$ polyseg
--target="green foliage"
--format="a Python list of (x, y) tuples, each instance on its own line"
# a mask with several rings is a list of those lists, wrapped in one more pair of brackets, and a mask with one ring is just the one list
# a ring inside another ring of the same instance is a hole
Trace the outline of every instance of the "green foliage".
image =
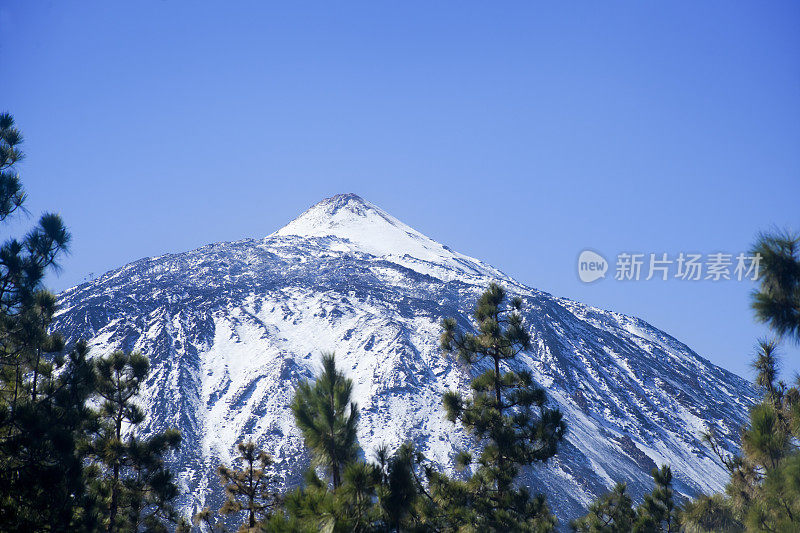
[(758, 341), (758, 350), (752, 366), (756, 373), (755, 383), (762, 391), (765, 402), (779, 409), (783, 393), (783, 385), (777, 382), (778, 370), (778, 364), (776, 356), (777, 344), (775, 341), (763, 340)]
[(257, 449), (252, 440), (238, 445), (239, 456), (236, 461), (242, 466), (238, 468), (230, 468), (223, 465), (218, 468), (218, 473), (225, 488), (225, 493), (227, 498), (220, 509), (220, 514), (226, 516), (245, 512), (246, 518), (239, 531), (249, 531), (254, 529), (258, 523), (262, 523), (270, 517), (278, 502), (278, 496), (272, 487), (274, 480), (269, 471), (273, 464), (272, 458), (266, 453)]
[(671, 533), (680, 531), (679, 511), (674, 501), (672, 485), (672, 474), (669, 466), (663, 464), (661, 468), (654, 468), (651, 473), (655, 486), (651, 492), (645, 495), (643, 503), (634, 509), (633, 502), (626, 492), (626, 484), (618, 483), (611, 492), (597, 499), (591, 506), (587, 515), (572, 521), (571, 526), (573, 531), (584, 533), (621, 533), (625, 532), (646, 533)]
[(205, 528), (205, 531), (212, 533), (221, 533), (227, 531), (221, 518), (208, 507), (205, 507), (193, 515), (192, 520), (192, 524)]
[(141, 386), (150, 371), (148, 359), (137, 352), (129, 353), (118, 351), (96, 361), (97, 392), (103, 402), (100, 408), (96, 436), (91, 445), (91, 460), (97, 474), (93, 484), (94, 493), (102, 505), (102, 520), (108, 531), (130, 531), (143, 527), (150, 531), (167, 531), (169, 523), (177, 522), (178, 518), (171, 502), (179, 495), (172, 476), (163, 459), (179, 447), (181, 440), (180, 432), (173, 430), (156, 433), (147, 438), (137, 438), (135, 429), (145, 420), (145, 415), (135, 400)]
[(571, 527), (573, 531), (584, 533), (627, 533), (631, 531), (636, 517), (632, 501), (626, 491), (626, 484), (618, 483), (611, 492), (600, 498), (591, 505), (588, 514), (572, 522)]
[(731, 502), (720, 493), (710, 496), (703, 495), (685, 503), (680, 514), (683, 530), (689, 533), (709, 533), (722, 531), (733, 533), (740, 533), (744, 531), (744, 526), (735, 516), (735, 511), (731, 506)]
[[(94, 416), (86, 404), (94, 390), (94, 372), (85, 345), (79, 344), (65, 356), (61, 337), (48, 330), (56, 309), (56, 298), (42, 287), (42, 281), (47, 271), (58, 267), (57, 259), (68, 249), (70, 236), (58, 215), (46, 213), (40, 217), (38, 223), (21, 238), (9, 238), (0, 244), (0, 526), (5, 531), (71, 530), (76, 531), (91, 529), (95, 525), (93, 505), (87, 491), (82, 449)], [(25, 157), (20, 148), (22, 137), (9, 114), (3, 112), (0, 116), (0, 223), (7, 223), (16, 214), (23, 211), (26, 198), (16, 165)]]
[(717, 531), (724, 526), (727, 531), (791, 532), (800, 530), (800, 455), (796, 444), (800, 438), (800, 391), (797, 386), (787, 388), (778, 378), (778, 363), (775, 342), (760, 341), (753, 366), (757, 370), (756, 384), (763, 393), (762, 402), (751, 409), (749, 425), (742, 431), (742, 455), (728, 456), (721, 453), (713, 434), (706, 435), (706, 440), (727, 467), (731, 476), (724, 495), (703, 496), (687, 504), (682, 514), (682, 523), (688, 531)]
[[(457, 481), (438, 474), (432, 478), (432, 491), (439, 507), (448, 509), (451, 526), (457, 529), (465, 526), (498, 531), (535, 531), (548, 530), (554, 526), (554, 520), (541, 496), (532, 497), (525, 488), (514, 486), (520, 467), (546, 461), (553, 456), (566, 431), (560, 410), (547, 408), (547, 394), (534, 381), (529, 371), (512, 369), (515, 358), (530, 345), (530, 338), (522, 323), (519, 311), (523, 302), (517, 298), (507, 302), (505, 291), (496, 284), (491, 284), (478, 300), (474, 313), (473, 331), (460, 331), (454, 318), (445, 319), (442, 324), (441, 347), (446, 353), (453, 354), (470, 370), (479, 371), (488, 367), (471, 381), (472, 395), (466, 398), (454, 390), (444, 394), (443, 403), (448, 420), (462, 424), (482, 445), (481, 453), (474, 461), (476, 469), (468, 481)], [(459, 466), (466, 467), (473, 459), (472, 454), (459, 454)]]
[(379, 503), (380, 516), (387, 529), (393, 531), (412, 530), (415, 526), (419, 526), (422, 513), (420, 509), (420, 497), (423, 491), (419, 476), (417, 471), (424, 458), (410, 443), (406, 443), (397, 449), (393, 455), (389, 455), (387, 448), (383, 447), (377, 451), (378, 466), (381, 477), (377, 492)]
[(409, 444), (404, 444), (392, 453), (385, 447), (378, 448), (375, 463), (358, 459), (359, 449), (356, 437), (358, 410), (351, 400), (352, 383), (336, 369), (333, 354), (324, 354), (322, 372), (314, 383), (304, 382), (299, 385), (292, 406), (297, 423), (314, 458), (313, 466), (322, 467), (328, 479), (320, 478), (314, 469), (307, 471), (304, 485), (286, 495), (283, 512), (276, 513), (262, 526), (265, 531), (388, 532), (446, 531), (440, 524), (441, 509), (426, 488), (426, 484), (437, 475), (425, 462), (425, 458)]
[(785, 459), (780, 466), (769, 470), (766, 475), (760, 496), (760, 504), (752, 506), (747, 514), (746, 523), (751, 530), (790, 531), (797, 531), (800, 527), (800, 454), (794, 453)]
[(326, 352), (322, 357), (322, 373), (313, 385), (306, 380), (298, 385), (291, 407), (297, 424), (313, 456), (315, 464), (327, 468), (334, 488), (338, 488), (342, 481), (341, 477), (345, 466), (356, 459), (358, 450), (356, 431), (359, 418), (358, 406), (351, 401), (352, 381), (345, 378), (335, 365), (335, 354)]
[(790, 436), (784, 429), (779, 411), (769, 403), (764, 403), (754, 407), (751, 411), (750, 418), (750, 427), (742, 432), (742, 446), (749, 462), (761, 469), (768, 470), (776, 468), (789, 451), (790, 443)]
[(764, 233), (759, 235), (752, 251), (761, 255), (760, 284), (759, 290), (754, 293), (752, 306), (758, 319), (766, 324), (779, 335), (788, 337), (800, 342), (800, 236), (787, 231)]
[(21, 133), (14, 126), (14, 119), (9, 113), (0, 113), (0, 223), (22, 207), (26, 197), (17, 172), (15, 166), (17, 162), (25, 156), (19, 147), (23, 140)]
[(313, 383), (306, 381), (298, 384), (291, 407), (297, 424), (313, 457), (312, 466), (322, 467), (328, 476), (328, 480), (321, 480), (313, 470), (307, 471), (305, 486), (287, 495), (286, 508), (290, 520), (302, 529), (335, 532), (351, 531), (355, 532), (372, 530), (374, 522), (378, 519), (377, 488), (381, 480), (379, 468), (375, 465), (358, 460), (359, 448), (356, 435), (359, 413), (357, 405), (351, 401), (352, 381), (346, 378), (336, 367), (334, 353), (325, 353), (322, 357), (322, 372)]
[(654, 468), (651, 473), (655, 484), (653, 491), (644, 497), (644, 501), (637, 509), (637, 518), (634, 525), (633, 531), (637, 533), (663, 532), (670, 533), (679, 531), (679, 525), (678, 510), (674, 502), (672, 484), (672, 475), (670, 467), (663, 464), (660, 469)]
[(377, 491), (380, 481), (380, 473), (376, 465), (358, 461), (346, 465), (343, 470), (342, 483), (339, 487), (333, 488), (327, 483), (316, 476), (312, 470), (307, 472), (305, 486), (286, 495), (286, 510), (291, 521), (299, 526), (300, 530), (336, 532), (365, 532), (374, 530), (380, 518), (380, 509), (376, 501)]
[(29, 394), (19, 397), (15, 412), (4, 408), (3, 415), (6, 422), (4, 437), (0, 442), (0, 523), (5, 531), (33, 531), (43, 529), (59, 530), (68, 529), (76, 530), (89, 529), (96, 524), (94, 503), (86, 490), (87, 476), (82, 465), (86, 455), (83, 448), (92, 426), (93, 415), (85, 406), (93, 391), (94, 377), (93, 367), (87, 359), (86, 345), (79, 344), (54, 366), (58, 377), (48, 372), (48, 379), (40, 381), (37, 399), (32, 398), (32, 383), (28, 381), (21, 383)]
[(194, 515), (192, 520), (195, 525), (201, 525), (209, 532), (226, 532), (225, 521), (230, 521), (228, 517), (244, 513), (244, 519), (238, 528), (239, 532), (253, 532), (267, 529), (273, 531), (296, 531), (284, 518), (281, 513), (275, 513), (281, 503), (279, 495), (273, 488), (275, 478), (269, 473), (273, 464), (273, 459), (265, 451), (259, 450), (253, 441), (238, 443), (239, 456), (234, 460), (234, 467), (220, 465), (217, 471), (225, 490), (226, 499), (216, 514), (206, 507)]
[[(36, 293), (41, 290), (42, 279), (49, 268), (57, 268), (57, 257), (68, 250), (71, 237), (59, 216), (51, 213), (45, 213), (40, 218), (38, 224), (20, 239), (11, 238), (0, 244), (0, 345), (7, 356), (15, 355), (17, 335), (27, 336), (28, 332), (18, 320), (19, 316), (31, 307)], [(22, 136), (14, 126), (14, 119), (7, 113), (0, 113), (0, 223), (5, 222), (11, 217), (24, 209), (26, 197), (15, 165), (25, 157), (20, 148)]]

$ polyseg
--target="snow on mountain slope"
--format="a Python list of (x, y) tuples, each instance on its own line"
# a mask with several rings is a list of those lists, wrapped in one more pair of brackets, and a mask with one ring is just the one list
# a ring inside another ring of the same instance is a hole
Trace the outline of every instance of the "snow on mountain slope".
[(295, 383), (316, 374), (321, 350), (335, 350), (341, 367), (354, 380), (354, 396), (362, 411), (359, 439), (367, 457), (382, 443), (395, 446), (410, 438), (441, 468), (451, 469), (455, 451), (471, 444), (467, 436), (444, 418), (440, 399), (447, 388), (467, 389), (469, 375), (441, 355), (437, 345), (440, 319), (456, 315), (465, 326), (477, 297), (493, 279), (524, 300), (523, 313), (534, 346), (517, 364), (530, 369), (565, 415), (569, 428), (568, 438), (552, 463), (525, 471), (522, 481), (547, 494), (562, 523), (582, 511), (586, 504), (617, 481), (626, 481), (635, 496), (650, 488), (649, 469), (662, 462), (672, 464), (677, 490), (685, 496), (723, 488), (726, 471), (700, 441), (700, 431), (713, 426), (729, 450), (736, 450), (738, 431), (756, 394), (743, 379), (707, 362), (682, 343), (641, 320), (590, 307), (526, 287), (484, 263), (447, 249), (357, 196), (348, 193), (321, 201), (288, 225), (264, 239), (212, 244), (192, 251), (139, 260), (61, 294), (61, 309), (54, 325), (71, 341), (87, 338), (97, 355), (116, 349), (138, 349), (150, 357), (153, 370), (142, 398), (149, 413), (148, 431), (178, 426), (185, 438), (176, 467), (189, 494), (182, 502), (188, 510), (219, 498), (221, 491), (213, 470), (220, 461), (230, 462), (236, 443), (251, 436), (275, 457), (284, 485), (296, 484), (308, 458), (288, 408)]
[(306, 238), (323, 237), (333, 237), (336, 243), (331, 248), (341, 251), (355, 251), (382, 258), (418, 271), (451, 280), (454, 276), (487, 277), (505, 280), (511, 280), (505, 274), (478, 260), (455, 252), (422, 234), (354, 194), (341, 194), (317, 203), (293, 221), (273, 234), (273, 236), (297, 236)]

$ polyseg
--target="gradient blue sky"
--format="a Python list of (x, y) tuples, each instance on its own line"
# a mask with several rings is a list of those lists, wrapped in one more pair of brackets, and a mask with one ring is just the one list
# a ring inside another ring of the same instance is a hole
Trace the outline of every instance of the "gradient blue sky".
[[(758, 231), (776, 225), (800, 230), (800, 2), (364, 2), (310, 3), (133, 1), (72, 2), (4, 0), (0, 5), (0, 106), (12, 112), (26, 137), (27, 160), (21, 167), (32, 215), (47, 209), (60, 211), (75, 236), (71, 255), (49, 285), (59, 290), (138, 258), (191, 249), (207, 243), (268, 235), (322, 197), (354, 191), (441, 243), (491, 263), (533, 287), (608, 309), (639, 316), (684, 341), (703, 356), (748, 378), (754, 342), (767, 331), (753, 322), (748, 300), (751, 282), (578, 282), (575, 264), (578, 253), (588, 246), (612, 258), (619, 252), (746, 251)], [(800, 371), (800, 349), (784, 347), (786, 372)]]

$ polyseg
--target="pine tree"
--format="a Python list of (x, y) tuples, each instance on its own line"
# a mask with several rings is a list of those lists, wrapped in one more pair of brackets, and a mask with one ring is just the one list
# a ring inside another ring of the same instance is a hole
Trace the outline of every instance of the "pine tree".
[(307, 381), (298, 384), (291, 407), (297, 424), (314, 458), (314, 464), (324, 467), (328, 471), (334, 490), (342, 484), (342, 473), (345, 467), (356, 460), (358, 449), (356, 431), (359, 418), (358, 406), (351, 401), (352, 381), (346, 378), (335, 366), (335, 354), (326, 352), (322, 357), (322, 373), (313, 385)]
[(447, 482), (440, 475), (438, 481), (462, 501), (466, 498), (475, 511), (476, 527), (499, 531), (515, 531), (536, 530), (551, 527), (554, 521), (542, 497), (532, 498), (525, 488), (514, 486), (520, 467), (547, 461), (556, 453), (558, 443), (564, 438), (566, 427), (559, 410), (548, 408), (546, 392), (535, 383), (528, 370), (514, 370), (512, 365), (517, 356), (530, 345), (530, 337), (524, 327), (519, 313), (522, 303), (519, 298), (512, 299), (509, 306), (505, 292), (499, 285), (492, 283), (479, 299), (474, 312), (474, 332), (459, 331), (456, 319), (445, 319), (442, 324), (441, 347), (447, 354), (454, 354), (471, 370), (480, 371), (486, 363), (490, 367), (471, 380), (472, 396), (467, 398), (452, 390), (442, 398), (449, 421), (459, 421), (483, 446), (477, 461), (469, 453), (461, 454), (459, 462), (464, 466), (477, 462), (477, 469), (466, 487)]
[(777, 344), (775, 341), (763, 340), (758, 341), (758, 348), (756, 356), (752, 364), (753, 369), (756, 371), (755, 385), (762, 390), (764, 398), (767, 402), (777, 409), (781, 407), (783, 392), (783, 387), (778, 381), (778, 365), (776, 356)]
[(626, 483), (618, 483), (612, 491), (595, 501), (590, 507), (587, 515), (572, 522), (571, 527), (573, 531), (581, 533), (629, 533), (633, 528), (634, 521), (636, 516), (631, 498), (627, 495)]
[(88, 477), (84, 469), (85, 446), (93, 425), (94, 414), (86, 405), (94, 391), (94, 369), (87, 357), (88, 349), (80, 342), (65, 358), (58, 357), (54, 364), (54, 372), (48, 374), (48, 379), (40, 382), (36, 401), (27, 396), (18, 403), (13, 426), (17, 431), (0, 444), (0, 461), (3, 467), (0, 491), (3, 495), (0, 504), (0, 523), (5, 531), (31, 531), (36, 530), (69, 531), (92, 530), (96, 525), (96, 511), (94, 502), (86, 488)]
[(759, 235), (752, 252), (761, 256), (759, 280), (760, 284), (759, 290), (754, 293), (752, 305), (758, 319), (768, 325), (776, 334), (800, 341), (800, 236), (787, 231), (764, 233)]
[[(17, 408), (23, 396), (24, 381), (31, 379), (32, 400), (36, 401), (36, 392), (42, 358), (45, 352), (61, 351), (58, 335), (49, 335), (48, 327), (55, 308), (55, 298), (42, 289), (42, 281), (47, 271), (58, 267), (57, 258), (67, 251), (71, 237), (57, 214), (45, 213), (37, 225), (20, 240), (12, 238), (0, 244), (0, 438), (11, 438), (17, 431), (14, 427)], [(17, 212), (23, 209), (26, 197), (15, 165), (25, 157), (20, 148), (23, 136), (14, 126), (14, 119), (7, 113), (0, 113), (0, 223), (4, 223)]]
[(0, 223), (22, 208), (26, 196), (15, 167), (16, 163), (23, 159), (24, 155), (20, 148), (23, 138), (19, 130), (15, 127), (13, 118), (8, 112), (0, 113)]
[(100, 411), (100, 426), (93, 447), (95, 466), (101, 470), (94, 488), (105, 505), (104, 520), (107, 531), (136, 530), (141, 525), (151, 530), (166, 530), (165, 522), (175, 522), (178, 518), (171, 503), (178, 494), (172, 474), (164, 463), (164, 456), (179, 448), (181, 437), (177, 430), (167, 430), (142, 439), (135, 436), (135, 428), (144, 421), (145, 415), (135, 401), (141, 386), (149, 372), (149, 363), (146, 357), (137, 352), (129, 353), (118, 351), (97, 360), (97, 391), (103, 401)]
[(386, 530), (395, 532), (420, 530), (424, 521), (424, 512), (419, 508), (424, 504), (420, 501), (425, 490), (416, 471), (424, 460), (422, 454), (415, 450), (411, 443), (404, 443), (391, 455), (387, 447), (382, 447), (377, 450), (378, 468), (380, 475), (380, 483), (377, 490), (381, 520)]
[(778, 379), (778, 361), (775, 342), (760, 341), (753, 366), (757, 373), (756, 384), (762, 393), (762, 402), (751, 408), (749, 424), (742, 432), (742, 449), (740, 454), (731, 456), (721, 452), (712, 431), (703, 437), (732, 474), (724, 495), (702, 496), (685, 505), (681, 522), (687, 530), (700, 532), (721, 530), (740, 531), (800, 531), (800, 453), (796, 445), (800, 435), (800, 384), (788, 387)]
[(237, 514), (242, 512), (246, 513), (246, 520), (238, 531), (255, 531), (256, 525), (269, 519), (278, 504), (278, 495), (272, 487), (275, 478), (269, 473), (273, 464), (272, 458), (266, 453), (258, 449), (252, 441), (238, 443), (239, 457), (234, 461), (242, 466), (232, 468), (222, 465), (218, 468), (218, 473), (225, 488), (226, 499), (219, 511), (221, 515), (226, 516)]
[[(71, 237), (59, 216), (51, 213), (45, 213), (40, 218), (38, 224), (21, 239), (10, 238), (0, 245), (0, 356), (3, 384), (3, 400), (9, 403), (10, 412), (7, 424), (13, 419), (13, 410), (19, 397), (19, 390), (23, 377), (32, 369), (31, 352), (41, 351), (46, 330), (37, 316), (36, 307), (48, 298), (54, 302), (52, 297), (42, 293), (42, 281), (48, 269), (58, 268), (58, 257), (67, 251)], [(16, 164), (23, 159), (24, 155), (20, 148), (23, 139), (21, 134), (14, 126), (13, 117), (7, 113), (0, 113), (0, 223), (7, 222), (9, 218), (23, 209), (27, 196), (23, 190)], [(44, 322), (50, 317), (44, 312)]]
[[(305, 381), (298, 385), (292, 405), (295, 420), (312, 455), (312, 466), (322, 467), (329, 478), (323, 481), (312, 469), (306, 473), (304, 486), (286, 496), (286, 508), (290, 522), (302, 530), (321, 530), (333, 532), (359, 532), (372, 530), (377, 519), (376, 494), (381, 475), (377, 466), (358, 460), (359, 448), (356, 434), (359, 415), (358, 406), (351, 401), (352, 383), (336, 367), (334, 353), (325, 353), (322, 357), (322, 372), (313, 383)], [(275, 519), (270, 527), (278, 531)]]
[(572, 531), (584, 533), (620, 533), (624, 532), (647, 533), (673, 533), (681, 530), (679, 510), (674, 500), (671, 468), (665, 464), (659, 468), (654, 468), (651, 472), (655, 487), (649, 494), (645, 494), (643, 503), (634, 509), (632, 499), (626, 494), (626, 484), (618, 483), (611, 492), (592, 502), (588, 514), (571, 522)]
[(651, 472), (655, 485), (654, 491), (644, 496), (644, 501), (637, 510), (637, 518), (633, 528), (634, 533), (653, 533), (657, 532), (670, 533), (679, 531), (679, 524), (678, 511), (673, 496), (671, 468), (667, 465), (663, 465), (660, 469), (655, 467)]
[(127, 522), (136, 528), (143, 527), (149, 532), (167, 531), (171, 529), (171, 525), (179, 523), (181, 518), (173, 506), (173, 502), (179, 495), (179, 490), (175, 483), (174, 476), (165, 463), (164, 458), (179, 448), (181, 440), (181, 433), (175, 429), (168, 429), (145, 438), (141, 438), (131, 435), (128, 439), (125, 447), (127, 451), (130, 476), (125, 481), (126, 496), (128, 501)]
[(681, 511), (681, 519), (682, 531), (689, 533), (711, 533), (715, 532), (738, 533), (745, 531), (744, 526), (741, 521), (736, 518), (736, 513), (732, 507), (730, 499), (721, 494), (716, 494), (711, 496), (702, 495), (695, 499), (686, 502)]
[(269, 524), (268, 531), (324, 531), (334, 533), (362, 533), (384, 530), (377, 498), (380, 481), (380, 471), (377, 465), (356, 460), (345, 467), (342, 476), (342, 483), (338, 488), (334, 489), (311, 470), (306, 472), (304, 486), (287, 494), (285, 498), (285, 506), (286, 514), (281, 525), (276, 520)]
[[(225, 527), (223, 519), (216, 513), (206, 506), (192, 516), (192, 524), (203, 527), (206, 532), (213, 533), (224, 533), (228, 530)], [(280, 531), (285, 531), (288, 529), (281, 528)]]
[(149, 372), (149, 364), (146, 358), (137, 352), (129, 354), (118, 351), (105, 358), (100, 359), (97, 363), (98, 381), (98, 393), (105, 400), (100, 410), (104, 423), (102, 434), (96, 443), (99, 457), (109, 469), (108, 486), (109, 497), (108, 508), (108, 531), (118, 531), (122, 523), (119, 511), (123, 489), (122, 479), (123, 469), (126, 465), (126, 452), (123, 433), (124, 423), (135, 426), (143, 422), (145, 415), (133, 399), (138, 393), (141, 384)]
[(380, 472), (376, 465), (362, 461), (357, 461), (349, 464), (344, 468), (343, 483), (334, 493), (333, 502), (340, 511), (335, 514), (339, 527), (346, 526), (346, 530), (353, 533), (366, 533), (372, 531), (376, 528), (379, 517), (379, 509), (376, 503), (377, 488), (380, 481)]
[[(45, 273), (58, 267), (58, 258), (69, 249), (70, 236), (58, 214), (44, 213), (34, 227), (21, 238), (9, 238), (0, 244), (0, 522), (4, 531), (75, 531), (92, 529), (94, 515), (92, 501), (85, 489), (82, 448), (92, 422), (92, 411), (85, 406), (94, 389), (94, 373), (84, 345), (78, 345), (65, 356), (61, 337), (49, 330), (56, 307), (56, 298), (42, 287)], [(0, 224), (6, 224), (22, 211), (27, 198), (18, 173), (18, 164), (24, 157), (20, 147), (23, 139), (8, 112), (0, 115)]]
[(795, 451), (786, 457), (780, 466), (767, 471), (757, 504), (752, 506), (748, 512), (746, 522), (749, 528), (754, 531), (783, 531), (787, 532), (800, 531), (800, 454)]

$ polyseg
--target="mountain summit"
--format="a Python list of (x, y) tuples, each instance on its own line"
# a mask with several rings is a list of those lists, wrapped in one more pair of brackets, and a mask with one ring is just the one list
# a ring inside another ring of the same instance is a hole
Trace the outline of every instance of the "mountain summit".
[(315, 204), (290, 223), (273, 234), (277, 236), (297, 236), (307, 238), (335, 237), (343, 250), (365, 253), (372, 256), (385, 258), (419, 271), (441, 276), (443, 266), (465, 275), (487, 276), (500, 279), (507, 278), (501, 272), (473, 258), (455, 252), (412, 228), (356, 194), (348, 193), (327, 198)]
[(389, 231), (414, 231), (409, 227), (359, 196), (353, 193), (336, 195), (322, 200), (312, 206), (291, 222), (276, 232), (277, 235), (294, 235), (306, 237), (335, 236), (358, 241), (353, 237), (362, 237), (370, 234), (363, 232), (366, 227), (374, 226), (373, 233)]
[(723, 488), (727, 470), (699, 439), (702, 430), (713, 428), (729, 452), (738, 449), (738, 432), (756, 395), (743, 379), (708, 362), (679, 341), (639, 319), (582, 305), (523, 285), (494, 268), (444, 247), (354, 194), (346, 194), (320, 201), (286, 226), (264, 239), (212, 244), (192, 251), (139, 260), (60, 294), (61, 309), (54, 325), (70, 341), (86, 338), (96, 355), (116, 349), (139, 350), (150, 358), (152, 370), (144, 391), (143, 404), (149, 414), (147, 432), (173, 426), (183, 431), (184, 441), (174, 466), (187, 493), (182, 505), (188, 510), (219, 501), (223, 492), (213, 471), (220, 461), (231, 462), (236, 443), (251, 437), (274, 456), (284, 485), (295, 485), (309, 460), (289, 407), (295, 384), (316, 374), (321, 350), (336, 350), (338, 362), (354, 383), (354, 397), (361, 409), (359, 440), (368, 458), (379, 445), (397, 446), (408, 439), (442, 468), (451, 472), (456, 451), (475, 444), (455, 425), (443, 418), (442, 395), (448, 389), (468, 390), (469, 375), (439, 352), (438, 339), (442, 317), (457, 317), (465, 324), (477, 298), (490, 281), (499, 281), (513, 295), (522, 298), (524, 323), (532, 338), (532, 348), (518, 359), (563, 411), (569, 434), (552, 462), (523, 472), (523, 482), (544, 493), (562, 523), (582, 512), (591, 500), (622, 480), (636, 497), (651, 488), (650, 468), (663, 462), (672, 465), (676, 491), (688, 496)]

